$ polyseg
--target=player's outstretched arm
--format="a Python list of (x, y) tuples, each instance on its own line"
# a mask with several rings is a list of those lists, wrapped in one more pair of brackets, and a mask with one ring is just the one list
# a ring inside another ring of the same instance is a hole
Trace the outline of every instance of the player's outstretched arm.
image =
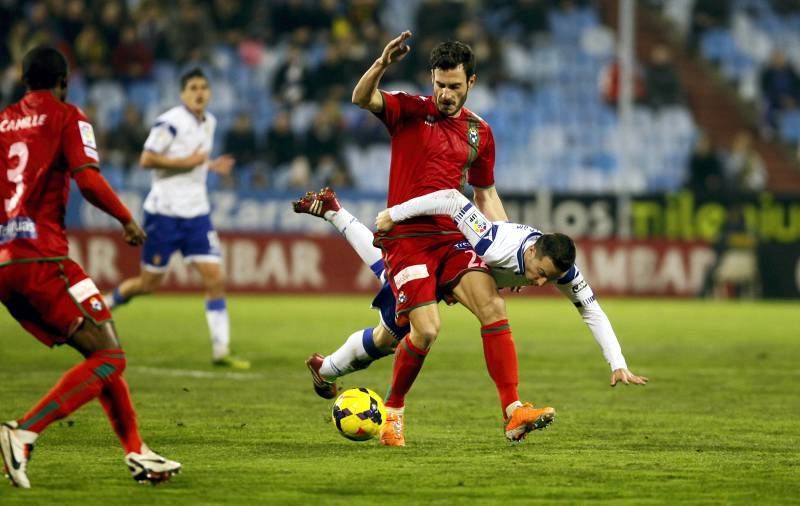
[(84, 198), (96, 207), (115, 218), (123, 225), (124, 233), (124, 240), (130, 245), (139, 245), (144, 241), (146, 234), (134, 219), (131, 214), (99, 171), (94, 167), (86, 167), (72, 174), (74, 179)]
[(611, 377), (610, 386), (613, 387), (618, 383), (642, 385), (646, 385), (649, 380), (647, 377), (636, 375), (626, 368), (620, 368), (613, 371)]
[(363, 75), (355, 86), (352, 95), (352, 103), (377, 114), (383, 110), (383, 98), (378, 88), (379, 82), (388, 67), (393, 63), (402, 59), (410, 50), (410, 46), (404, 43), (413, 35), (407, 30), (400, 34), (386, 45), (381, 55)]

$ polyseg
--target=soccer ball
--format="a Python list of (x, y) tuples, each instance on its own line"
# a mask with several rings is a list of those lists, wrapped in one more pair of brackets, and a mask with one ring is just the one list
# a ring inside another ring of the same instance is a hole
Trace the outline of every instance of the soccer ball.
[(336, 426), (341, 435), (348, 439), (355, 441), (364, 441), (375, 437), (379, 432), (386, 418), (386, 412), (382, 399), (373, 391), (367, 388), (362, 387), (346, 390), (336, 399), (332, 409), (332, 416)]

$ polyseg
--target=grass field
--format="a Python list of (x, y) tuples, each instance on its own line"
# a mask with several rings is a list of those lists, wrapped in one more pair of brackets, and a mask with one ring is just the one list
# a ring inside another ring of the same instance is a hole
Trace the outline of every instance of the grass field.
[[(603, 305), (615, 326), (631, 369), (652, 379), (647, 387), (608, 388), (609, 371), (596, 344), (571, 305), (563, 300), (515, 298), (508, 302), (520, 361), (522, 398), (555, 406), (559, 413), (555, 425), (515, 446), (504, 441), (495, 390), (485, 370), (476, 322), (462, 307), (442, 307), (443, 331), (407, 401), (407, 448), (382, 448), (376, 440), (357, 444), (339, 436), (330, 421), (330, 403), (314, 396), (303, 361), (312, 351), (330, 352), (353, 330), (375, 323), (365, 297), (233, 297), (230, 302), (235, 350), (255, 363), (250, 373), (226, 373), (211, 367), (201, 297), (157, 296), (137, 301), (114, 315), (128, 355), (127, 375), (138, 410), (143, 437), (155, 450), (184, 463), (184, 472), (163, 487), (139, 486), (130, 479), (119, 447), (96, 401), (52, 427), (40, 438), (28, 472), (34, 488), (28, 491), (0, 486), (0, 504), (443, 504), (530, 504), (542, 502), (671, 503), (792, 503), (800, 499), (800, 314), (797, 303), (728, 303), (646, 300), (603, 300)], [(79, 357), (69, 349), (48, 350), (22, 331), (4, 311), (0, 319), (0, 419), (20, 416)], [(344, 379), (345, 386), (368, 386), (383, 394), (390, 379), (390, 358)]]

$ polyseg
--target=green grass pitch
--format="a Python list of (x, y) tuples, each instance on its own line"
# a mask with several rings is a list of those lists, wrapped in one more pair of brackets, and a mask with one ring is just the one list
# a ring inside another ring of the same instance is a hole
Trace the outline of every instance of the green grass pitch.
[[(495, 389), (485, 370), (477, 322), (463, 308), (441, 306), (443, 329), (407, 402), (407, 448), (384, 448), (376, 441), (353, 443), (339, 436), (330, 420), (330, 403), (315, 396), (303, 361), (311, 352), (332, 352), (351, 332), (377, 321), (365, 297), (230, 297), (234, 349), (255, 364), (250, 373), (228, 373), (212, 368), (201, 296), (157, 296), (139, 299), (114, 315), (128, 358), (127, 378), (132, 388), (143, 436), (155, 450), (184, 463), (183, 473), (161, 487), (134, 484), (123, 463), (122, 452), (96, 401), (54, 425), (40, 438), (28, 471), (34, 488), (28, 491), (0, 485), (0, 505), (63, 504), (439, 504), (630, 503), (791, 503), (800, 498), (800, 313), (797, 303), (755, 303), (604, 299), (602, 303), (616, 329), (632, 371), (651, 377), (648, 387), (608, 387), (609, 372), (597, 345), (571, 305), (562, 299), (511, 298), (508, 304), (519, 356), (522, 399), (553, 405), (558, 413), (555, 424), (515, 446), (505, 442)], [(47, 350), (5, 314), (0, 319), (0, 420), (19, 416), (34, 403), (79, 356), (69, 349)], [(344, 386), (369, 386), (383, 395), (390, 380), (391, 358), (343, 379)]]

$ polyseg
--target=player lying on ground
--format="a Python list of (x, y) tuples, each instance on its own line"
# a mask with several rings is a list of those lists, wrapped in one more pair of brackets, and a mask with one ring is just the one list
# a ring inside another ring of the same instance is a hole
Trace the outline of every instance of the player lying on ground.
[(85, 359), (65, 373), (46, 395), (21, 418), (0, 424), (0, 451), (7, 475), (16, 487), (30, 488), (27, 468), (34, 442), (50, 424), (69, 415), (94, 398), (99, 400), (126, 453), (125, 462), (136, 481), (156, 483), (167, 480), (181, 469), (181, 464), (164, 458), (150, 450), (142, 441), (128, 387), (122, 375), (127, 363), (108, 309), (94, 283), (77, 263), (69, 259), (64, 217), (71, 178), (75, 181), (83, 196), (95, 206), (118, 220), (123, 227), (125, 242), (140, 246), (146, 235), (100, 173), (96, 142), (91, 124), (78, 108), (66, 103), (68, 66), (64, 56), (52, 47), (37, 47), (28, 52), (23, 59), (23, 80), (28, 91), (21, 100), (1, 111), (0, 155), (7, 170), (0, 182), (0, 197), (5, 203), (0, 209), (0, 299), (19, 323), (44, 344), (51, 347), (66, 344), (78, 351)]
[[(563, 234), (543, 234), (533, 227), (511, 223), (491, 223), (458, 191), (446, 190), (415, 199), (381, 212), (379, 227), (388, 227), (412, 214), (425, 212), (450, 215), (472, 246), (490, 266), (499, 287), (541, 286), (554, 281), (558, 289), (573, 302), (598, 343), (612, 370), (610, 384), (646, 384), (648, 379), (630, 372), (618, 341), (609, 320), (597, 301), (590, 287), (574, 264), (564, 265), (560, 276), (552, 273), (558, 270), (549, 254), (545, 253), (555, 240), (564, 243)], [(395, 304), (393, 295), (385, 279), (384, 268), (379, 249), (372, 246), (373, 233), (339, 204), (332, 189), (326, 188), (316, 194), (309, 192), (293, 204), (295, 212), (309, 214), (323, 218), (338, 229), (383, 284), (371, 306), (380, 311), (380, 322), (373, 328), (362, 329), (351, 334), (340, 348), (326, 357), (315, 352), (306, 362), (311, 372), (315, 391), (324, 398), (334, 398), (338, 390), (336, 379), (357, 370), (364, 369), (372, 362), (393, 352), (398, 340), (408, 331), (408, 326), (398, 326), (394, 318)], [(471, 223), (485, 233), (479, 234), (472, 229)], [(521, 253), (522, 267), (517, 259), (517, 251)]]

